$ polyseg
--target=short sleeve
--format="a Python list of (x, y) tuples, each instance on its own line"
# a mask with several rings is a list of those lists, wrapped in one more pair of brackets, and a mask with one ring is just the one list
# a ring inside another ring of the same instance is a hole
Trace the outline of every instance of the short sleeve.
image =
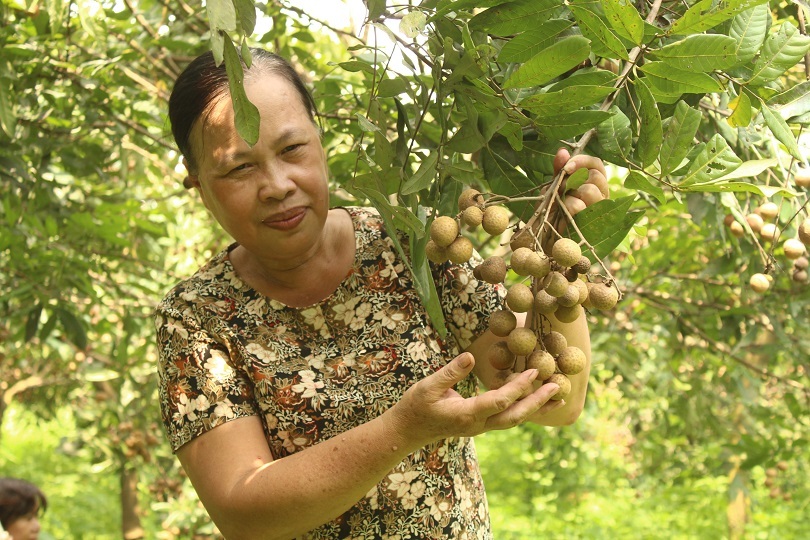
[(257, 414), (253, 398), (252, 385), (245, 373), (237, 367), (222, 339), (218, 339), (193, 313), (192, 308), (178, 309), (168, 307), (165, 300), (156, 311), (154, 316), (157, 336), (159, 394), (162, 419), (172, 450), (175, 451), (194, 438), (230, 420)]
[(436, 268), (436, 283), (447, 328), (453, 334), (463, 351), (478, 337), (486, 331), (490, 314), (502, 306), (505, 290), (503, 286), (490, 284), (475, 278), (473, 274), (473, 265), (480, 263), (480, 257), (476, 254), (470, 262), (459, 265), (446, 263)]

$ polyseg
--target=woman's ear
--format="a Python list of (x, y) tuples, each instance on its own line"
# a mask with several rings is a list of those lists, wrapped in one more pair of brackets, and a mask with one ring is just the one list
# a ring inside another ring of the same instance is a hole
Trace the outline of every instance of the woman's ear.
[(185, 157), (182, 160), (182, 164), (186, 169), (188, 174), (183, 181), (183, 186), (187, 189), (196, 188), (200, 187), (199, 181), (197, 175), (192, 172), (188, 162)]

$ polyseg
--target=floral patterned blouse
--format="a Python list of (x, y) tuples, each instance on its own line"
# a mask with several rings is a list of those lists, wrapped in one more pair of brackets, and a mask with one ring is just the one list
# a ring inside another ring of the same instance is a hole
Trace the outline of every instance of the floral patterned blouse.
[[(443, 264), (433, 269), (449, 332), (443, 340), (431, 325), (407, 269), (384, 229), (383, 221), (372, 208), (347, 207), (355, 226), (356, 252), (354, 265), (336, 291), (323, 301), (305, 308), (292, 308), (259, 294), (237, 276), (227, 256), (233, 246), (215, 256), (191, 278), (178, 284), (158, 305), (155, 316), (159, 353), (159, 386), (162, 417), (173, 451), (203, 433), (235, 418), (259, 414), (272, 453), (277, 460), (371, 420), (396, 403), (409, 386), (445, 365), (485, 329), (488, 314), (500, 305), (503, 290), (475, 280), (468, 265)], [(472, 438), (455, 438), (436, 442), (408, 456), (346, 513), (304, 535), (308, 539), (397, 539), (436, 538), (471, 539), (491, 538), (486, 499)], [(456, 387), (464, 397), (478, 392), (473, 375)]]

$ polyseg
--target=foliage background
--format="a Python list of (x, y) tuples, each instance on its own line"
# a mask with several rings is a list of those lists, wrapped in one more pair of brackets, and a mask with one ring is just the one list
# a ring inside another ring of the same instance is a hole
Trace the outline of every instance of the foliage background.
[[(615, 312), (591, 315), (594, 368), (586, 412), (575, 426), (554, 430), (531, 426), (478, 438), (497, 538), (732, 537), (801, 538), (810, 499), (805, 453), (808, 439), (809, 287), (790, 280), (790, 268), (777, 247), (731, 236), (722, 223), (726, 213), (746, 214), (768, 197), (780, 203), (783, 234), (792, 235), (798, 218), (807, 217), (807, 192), (795, 186), (793, 176), (809, 155), (799, 136), (809, 115), (803, 4), (784, 2), (702, 2), (663, 2), (656, 26), (668, 28), (695, 6), (718, 11), (737, 5), (741, 17), (767, 5), (761, 38), (791, 27), (793, 51), (778, 57), (779, 76), (760, 85), (746, 84), (745, 65), (708, 70), (723, 90), (686, 95), (683, 100), (700, 113), (700, 128), (687, 141), (692, 158), (718, 133), (742, 160), (771, 159), (766, 169), (746, 168), (727, 190), (693, 191), (680, 174), (662, 175), (654, 160), (632, 170), (647, 179), (628, 181), (627, 167), (611, 167), (614, 198), (629, 197), (644, 216), (628, 226), (621, 222), (622, 242), (604, 261), (626, 295)], [(115, 1), (2, 0), (0, 9), (0, 355), (0, 473), (30, 478), (44, 487), (52, 502), (43, 526), (52, 538), (216, 538), (215, 532), (163, 440), (156, 406), (150, 309), (166, 290), (226, 243), (192, 195), (184, 190), (164, 111), (171, 82), (189, 59), (208, 49), (222, 2)], [(259, 18), (249, 40), (290, 58), (309, 78), (322, 114), (336, 203), (364, 198), (391, 211), (397, 225), (417, 231), (425, 226), (419, 208), (429, 204), (449, 213), (460, 186), (473, 183), (501, 192), (513, 184), (549, 180), (548, 157), (562, 137), (533, 140), (543, 115), (511, 109), (507, 120), (492, 112), (505, 104), (498, 90), (520, 62), (491, 64), (520, 23), (496, 11), (562, 3), (426, 1), (419, 6), (429, 15), (444, 13), (416, 39), (404, 38), (398, 24), (416, 7), (375, 0), (358, 17), (378, 22), (344, 30), (302, 3), (257, 2)], [(586, 149), (619, 166), (639, 149), (640, 126), (631, 113), (626, 126), (611, 121)], [(622, 47), (591, 54), (588, 60), (614, 70), (634, 44), (610, 23), (611, 2), (576, 2), (602, 16), (606, 44), (615, 36)], [(749, 274), (768, 268), (775, 277), (773, 288), (762, 297), (745, 287)], [(383, 42), (392, 37), (409, 60), (389, 66)], [(790, 114), (780, 122), (758, 115), (762, 102)], [(662, 120), (674, 115), (664, 91), (654, 96)], [(729, 34), (730, 18), (693, 34)], [(618, 156), (605, 140), (627, 140), (631, 154)], [(478, 237), (482, 254), (499, 251), (498, 241)], [(503, 162), (527, 157), (516, 176)], [(513, 148), (521, 118), (524, 152)], [(645, 16), (656, 3), (637, 2), (634, 9)], [(677, 38), (667, 36), (646, 45), (660, 48)], [(785, 102), (771, 101), (791, 88), (799, 89)], [(226, 28), (239, 46), (239, 29)], [(717, 186), (716, 177), (697, 182)], [(616, 106), (633, 108), (626, 98)]]

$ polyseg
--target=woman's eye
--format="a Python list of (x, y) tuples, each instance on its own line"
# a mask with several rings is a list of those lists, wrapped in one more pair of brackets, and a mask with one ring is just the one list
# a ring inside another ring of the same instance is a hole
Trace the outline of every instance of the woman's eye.
[(294, 151), (298, 149), (304, 145), (301, 144), (295, 144), (287, 146), (283, 149), (283, 153), (286, 153)]
[(245, 163), (237, 166), (233, 168), (230, 172), (233, 173), (243, 171), (247, 169), (250, 165), (249, 163)]

